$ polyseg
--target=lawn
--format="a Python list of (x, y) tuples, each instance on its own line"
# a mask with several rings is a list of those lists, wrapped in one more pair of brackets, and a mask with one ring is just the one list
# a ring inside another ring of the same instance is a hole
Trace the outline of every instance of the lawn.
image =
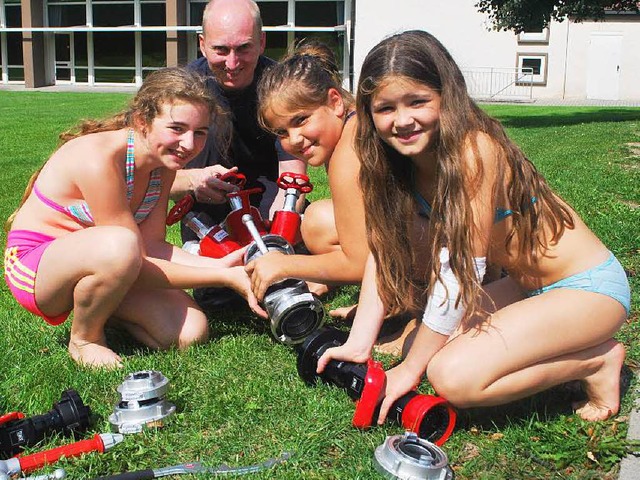
[[(387, 436), (402, 433), (401, 427), (389, 424), (361, 432), (350, 426), (354, 405), (344, 392), (331, 386), (307, 387), (297, 376), (295, 351), (272, 340), (266, 324), (244, 311), (226, 311), (211, 319), (212, 341), (185, 351), (151, 352), (114, 331), (108, 331), (108, 342), (126, 358), (123, 371), (94, 371), (76, 366), (66, 352), (70, 325), (50, 327), (18, 306), (2, 281), (0, 296), (0, 412), (21, 411), (30, 416), (48, 411), (64, 389), (75, 388), (96, 417), (91, 434), (110, 431), (108, 418), (119, 398), (116, 390), (126, 374), (141, 370), (159, 370), (170, 380), (168, 399), (177, 406), (177, 412), (166, 427), (128, 436), (109, 452), (60, 462), (71, 479), (91, 478), (127, 470), (157, 468), (197, 460), (212, 466), (225, 463), (231, 466), (249, 466), (291, 451), (294, 457), (274, 469), (255, 474), (254, 478), (362, 479), (377, 477), (372, 463), (373, 451)], [(618, 336), (628, 349), (627, 379), (640, 360), (640, 330), (638, 323), (640, 252), (640, 159), (632, 156), (631, 144), (640, 142), (640, 109), (550, 107), (493, 105), (484, 107), (500, 120), (557, 191), (580, 213), (585, 221), (619, 258), (631, 277), (633, 293), (632, 316)], [(534, 397), (502, 407), (461, 411), (457, 428), (444, 447), (458, 479), (615, 479), (621, 457), (632, 447), (624, 441), (633, 397), (625, 390), (621, 415), (604, 423), (588, 424), (570, 412), (571, 389), (559, 387)], [(121, 94), (0, 92), (0, 183), (0, 218), (6, 219), (19, 202), (30, 173), (43, 162), (57, 145), (57, 134), (81, 118), (102, 116), (122, 108), (129, 95)], [(326, 301), (327, 308), (349, 304), (358, 295), (356, 287), (345, 287)], [(316, 187), (312, 199), (328, 195), (323, 170), (310, 172)], [(29, 453), (64, 444), (68, 440), (54, 435)], [(176, 227), (171, 229), (169, 239), (178, 240)], [(419, 391), (430, 393), (426, 382)]]

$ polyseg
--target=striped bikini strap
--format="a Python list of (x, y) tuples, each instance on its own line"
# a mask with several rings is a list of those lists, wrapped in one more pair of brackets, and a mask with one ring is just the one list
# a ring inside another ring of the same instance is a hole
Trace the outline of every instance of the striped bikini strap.
[(143, 200), (136, 212), (135, 211), (134, 217), (137, 223), (142, 222), (149, 214), (155, 206), (159, 199), (162, 187), (161, 180), (160, 169), (154, 169), (151, 174), (148, 187)]
[(127, 199), (130, 201), (133, 195), (134, 183), (135, 158), (134, 155), (134, 130), (130, 129), (128, 133), (127, 140), (126, 161), (125, 166), (127, 190)]
[[(151, 172), (148, 186), (143, 200), (139, 207), (134, 214), (134, 218), (138, 224), (144, 220), (155, 206), (160, 196), (162, 186), (161, 183), (161, 174), (160, 169), (156, 169)], [(127, 140), (126, 163), (127, 198), (130, 202), (133, 196), (134, 184), (135, 161), (134, 150), (134, 130), (130, 129), (128, 135)]]

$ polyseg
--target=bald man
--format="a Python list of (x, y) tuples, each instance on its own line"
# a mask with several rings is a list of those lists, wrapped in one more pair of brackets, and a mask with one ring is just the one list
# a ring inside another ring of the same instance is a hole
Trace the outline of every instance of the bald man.
[[(205, 149), (187, 165), (186, 169), (178, 171), (171, 193), (175, 201), (190, 192), (194, 194), (197, 202), (193, 210), (196, 215), (204, 211), (212, 225), (219, 223), (225, 218), (229, 211), (224, 185), (214, 180), (216, 174), (221, 174), (234, 167), (248, 178), (246, 188), (263, 187), (266, 191), (261, 195), (253, 195), (251, 201), (259, 210), (264, 219), (271, 218), (274, 211), (283, 207), (284, 194), (275, 183), (280, 173), (285, 172), (306, 173), (305, 163), (285, 153), (274, 135), (262, 129), (257, 122), (257, 99), (256, 86), (264, 70), (275, 61), (263, 56), (266, 40), (259, 9), (253, 0), (212, 0), (206, 6), (203, 15), (203, 32), (199, 36), (199, 46), (203, 56), (187, 66), (207, 76), (209, 86), (231, 114), (233, 126), (232, 141), (228, 152), (221, 151), (221, 145), (217, 145), (210, 134)], [(213, 308), (226, 301), (218, 301), (216, 297), (223, 297), (218, 290), (203, 289), (194, 293), (194, 297), (205, 310)], [(196, 239), (196, 235), (183, 225), (182, 230), (182, 242)]]

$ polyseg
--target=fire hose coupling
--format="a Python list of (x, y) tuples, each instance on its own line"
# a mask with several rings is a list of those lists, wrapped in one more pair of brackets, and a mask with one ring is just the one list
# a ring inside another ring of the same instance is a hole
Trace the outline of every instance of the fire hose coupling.
[(11, 412), (0, 416), (0, 458), (6, 458), (21, 452), (23, 448), (33, 446), (43, 440), (47, 433), (59, 432), (65, 435), (70, 435), (86, 431), (90, 425), (91, 411), (89, 407), (84, 405), (78, 393), (73, 388), (63, 392), (59, 401), (53, 404), (53, 408), (47, 413), (26, 418), (21, 412)]
[(453, 480), (453, 472), (449, 466), (446, 453), (436, 445), (418, 437), (415, 432), (406, 432), (405, 434), (387, 437), (382, 445), (378, 446), (374, 453), (374, 464), (376, 469), (384, 478), (406, 480), (420, 479), (429, 480)]
[[(302, 343), (307, 336), (317, 329), (321, 327), (324, 322), (324, 307), (322, 303), (315, 295), (310, 292), (306, 283), (298, 279), (286, 279), (269, 287), (266, 292), (263, 303), (269, 317), (272, 334), (276, 339), (285, 344), (290, 345)], [(245, 264), (272, 250), (279, 251), (288, 255), (296, 253), (290, 243), (280, 235), (267, 234), (261, 237), (253, 225), (252, 216), (247, 214), (242, 219), (255, 240), (248, 248), (245, 254)]]
[[(327, 349), (342, 345), (348, 337), (348, 333), (329, 327), (325, 327), (310, 334), (298, 349), (297, 369), (300, 376), (307, 384), (314, 384), (318, 379), (345, 389), (348, 395), (357, 402), (352, 423), (359, 428), (369, 428), (374, 422), (380, 407), (379, 399), (385, 385), (386, 377), (380, 363), (372, 361), (365, 364), (333, 360), (329, 362), (322, 374), (316, 374), (318, 360)], [(389, 411), (388, 419), (401, 425), (407, 430), (416, 432), (419, 438), (441, 445), (447, 440), (453, 431), (456, 419), (456, 412), (444, 398), (431, 395), (426, 395), (411, 391), (394, 402)]]
[(164, 399), (168, 389), (168, 379), (159, 371), (146, 370), (132, 373), (126, 376), (123, 382), (117, 389), (120, 395), (120, 401), (115, 405), (113, 414), (109, 416), (109, 421), (112, 426), (113, 430), (125, 434), (141, 432), (144, 427), (160, 427), (164, 425), (166, 419), (175, 412), (176, 406)]

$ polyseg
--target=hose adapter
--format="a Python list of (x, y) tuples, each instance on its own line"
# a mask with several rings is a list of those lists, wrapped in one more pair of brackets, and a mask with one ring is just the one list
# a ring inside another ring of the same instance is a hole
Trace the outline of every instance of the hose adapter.
[(448, 460), (445, 452), (434, 444), (420, 438), (413, 432), (408, 432), (403, 435), (399, 435), (387, 437), (382, 445), (376, 448), (374, 455), (374, 464), (376, 469), (384, 478), (406, 480), (422, 479), (427, 480), (452, 480), (453, 472), (448, 465)]
[(113, 430), (123, 434), (138, 433), (145, 427), (159, 427), (164, 425), (166, 419), (175, 412), (176, 407), (164, 398), (168, 388), (168, 381), (161, 372), (148, 370), (131, 373), (126, 376), (123, 382), (117, 389), (121, 398), (120, 402), (114, 406), (114, 413), (108, 417)]
[[(380, 406), (378, 400), (384, 388), (386, 377), (380, 363), (371, 360), (366, 364), (332, 360), (327, 365), (322, 374), (316, 374), (317, 362), (327, 349), (342, 345), (348, 337), (348, 333), (329, 327), (324, 327), (312, 333), (298, 349), (297, 369), (300, 376), (307, 384), (314, 384), (318, 379), (345, 389), (348, 395), (357, 402), (352, 424), (359, 428), (368, 428), (375, 422)], [(388, 419), (401, 425), (408, 430), (414, 431), (422, 439), (441, 445), (447, 440), (453, 431), (457, 415), (454, 409), (444, 398), (431, 395), (426, 395), (411, 391), (394, 402), (389, 410)]]
[[(288, 345), (293, 345), (301, 343), (313, 332), (322, 326), (324, 322), (324, 306), (317, 296), (310, 292), (306, 283), (298, 279), (286, 279), (282, 281), (272, 285), (267, 290), (263, 302), (264, 307), (268, 314), (272, 333), (277, 340)], [(268, 234), (263, 236), (249, 246), (245, 255), (245, 264), (263, 255), (263, 250), (269, 251), (274, 250), (289, 255), (296, 253), (290, 243), (280, 235)]]
[(84, 405), (78, 393), (73, 388), (63, 392), (59, 401), (53, 404), (52, 409), (47, 413), (26, 418), (21, 412), (13, 412), (0, 416), (0, 457), (7, 458), (21, 452), (23, 448), (36, 445), (50, 432), (56, 431), (66, 435), (81, 433), (87, 430), (91, 422), (91, 411), (89, 407)]

